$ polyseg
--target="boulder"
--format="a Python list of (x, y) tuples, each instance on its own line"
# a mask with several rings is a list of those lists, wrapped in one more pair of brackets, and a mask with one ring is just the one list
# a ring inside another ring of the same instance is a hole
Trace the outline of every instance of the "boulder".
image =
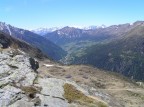
[(39, 64), (38, 61), (37, 61), (33, 58), (29, 58), (29, 61), (31, 65), (31, 68), (35, 71), (39, 68)]

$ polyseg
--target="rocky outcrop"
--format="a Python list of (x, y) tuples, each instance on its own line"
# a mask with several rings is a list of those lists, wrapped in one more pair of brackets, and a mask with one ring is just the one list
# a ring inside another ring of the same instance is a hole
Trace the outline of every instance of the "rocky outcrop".
[(8, 106), (12, 104), (16, 101), (21, 99), (26, 96), (21, 89), (22, 86), (29, 86), (33, 85), (33, 82), (36, 77), (36, 75), (31, 68), (29, 61), (27, 57), (28, 56), (22, 55), (17, 55), (12, 57), (11, 55), (13, 54), (13, 50), (9, 49), (5, 49), (7, 50), (3, 50), (0, 54), (0, 87), (0, 106)]
[(31, 64), (31, 68), (35, 71), (39, 68), (39, 64), (37, 60), (36, 62), (34, 58), (29, 58), (30, 64)]

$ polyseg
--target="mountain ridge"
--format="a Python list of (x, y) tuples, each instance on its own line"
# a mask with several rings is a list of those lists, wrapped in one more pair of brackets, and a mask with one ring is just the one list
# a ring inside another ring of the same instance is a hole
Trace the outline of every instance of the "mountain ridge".
[(123, 34), (129, 31), (134, 27), (136, 26), (136, 22), (134, 25), (132, 25), (128, 23), (125, 24), (113, 25), (106, 27), (98, 27), (95, 29), (83, 29), (72, 27), (68, 27), (68, 26), (61, 29), (57, 30), (53, 32), (47, 33), (46, 35), (42, 35), (47, 38), (53, 42), (59, 45), (62, 45), (68, 42), (74, 42), (82, 40), (99, 41), (107, 40), (112, 39), (118, 38), (122, 36), (123, 36)]
[(15, 49), (20, 49), (25, 52), (29, 54), (31, 57), (35, 57), (40, 59), (47, 58), (47, 56), (42, 53), (41, 50), (37, 49), (39, 48), (34, 47), (27, 43), (23, 41), (16, 38), (10, 36), (10, 35), (0, 31), (0, 36), (1, 46), (2, 44), (1, 48), (5, 49), (6, 48), (11, 47)]
[(66, 52), (58, 46), (47, 39), (39, 35), (34, 33), (27, 30), (22, 29), (14, 27), (5, 23), (0, 23), (0, 31), (2, 31), (11, 35), (12, 36), (27, 42), (32, 45), (37, 47), (42, 50), (43, 54), (44, 53), (48, 56), (55, 60), (57, 60), (61, 58), (62, 56), (66, 55)]

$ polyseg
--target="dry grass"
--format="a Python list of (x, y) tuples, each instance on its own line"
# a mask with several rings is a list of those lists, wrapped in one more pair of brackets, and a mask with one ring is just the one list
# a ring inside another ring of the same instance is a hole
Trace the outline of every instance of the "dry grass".
[(82, 105), (87, 105), (87, 107), (107, 107), (107, 105), (102, 102), (98, 101), (96, 101), (96, 100), (92, 98), (87, 96), (80, 91), (76, 89), (73, 85), (66, 83), (64, 86), (64, 93), (65, 91), (64, 96), (68, 101), (69, 103), (76, 102), (77, 102)]
[(23, 90), (21, 91), (24, 91), (26, 93), (37, 93), (39, 91), (37, 89), (31, 86), (24, 86), (20, 88)]
[(137, 97), (141, 99), (142, 100), (144, 100), (144, 95), (140, 94), (142, 93), (135, 92), (128, 90), (127, 92), (128, 96), (133, 97)]
[(11, 47), (15, 49), (19, 49), (19, 46), (17, 44), (13, 43), (12, 42)]
[(35, 97), (36, 93), (39, 93), (39, 89), (38, 91), (35, 87), (29, 86), (24, 86), (19, 88), (23, 89), (21, 90), (24, 91), (27, 95), (30, 99), (36, 98)]
[[(129, 106), (136, 107), (143, 107), (144, 102), (143, 98), (144, 94), (144, 89), (137, 85), (132, 81), (128, 80), (130, 79), (126, 79), (122, 76), (117, 74), (118, 73), (104, 72), (104, 71), (99, 69), (86, 66), (80, 65), (77, 66), (73, 65), (71, 66), (58, 66), (65, 70), (65, 72), (63, 72), (59, 69), (57, 69), (57, 72), (48, 72), (54, 68), (47, 68), (43, 67), (39, 69), (44, 72), (40, 72), (40, 74), (46, 74), (43, 76), (50, 75), (51, 75), (55, 77), (65, 79), (66, 74), (67, 75), (71, 75), (72, 77), (73, 78), (68, 78), (66, 79), (71, 80), (77, 82), (77, 83), (86, 85), (90, 87), (94, 87), (94, 88), (102, 90), (102, 92), (109, 94), (107, 95), (112, 95), (109, 97), (116, 100), (116, 102), (111, 102), (115, 104), (119, 103), (125, 106), (126, 107), (131, 107)], [(136, 94), (129, 94), (127, 91), (127, 89), (132, 90), (134, 90), (135, 93), (139, 93), (142, 95), (140, 96)], [(87, 79), (83, 78), (84, 74), (85, 75), (89, 78)], [(64, 75), (62, 77), (60, 74), (60, 73)], [(130, 104), (132, 101), (132, 105)], [(54, 70), (56, 70), (55, 68)], [(84, 105), (83, 107), (85, 107)]]

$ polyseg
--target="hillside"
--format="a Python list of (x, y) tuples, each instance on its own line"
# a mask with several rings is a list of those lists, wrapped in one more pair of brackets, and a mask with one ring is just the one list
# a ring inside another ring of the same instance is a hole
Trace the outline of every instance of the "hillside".
[(124, 37), (117, 40), (107, 43), (99, 44), (91, 46), (82, 51), (83, 54), (79, 55), (79, 56), (75, 54), (72, 63), (77, 64), (88, 64), (104, 69), (116, 72), (118, 72), (133, 79), (140, 80), (144, 80), (144, 71), (143, 73), (144, 65), (144, 44), (144, 22), (135, 23), (138, 25), (131, 30), (132, 31), (127, 32)]
[[(4, 49), (7, 48), (12, 47), (12, 48), (17, 50), (17, 52), (19, 52), (21, 50), (27, 53), (32, 57), (35, 57), (41, 59), (46, 58), (46, 56), (40, 51), (42, 50), (37, 49), (39, 48), (34, 47), (23, 41), (17, 39), (13, 37), (12, 37), (9, 35), (5, 33), (0, 31), (0, 43), (1, 43), (0, 47)], [(18, 54), (18, 53), (14, 53), (17, 54)]]
[(4, 23), (0, 22), (0, 31), (2, 31), (11, 35), (12, 36), (22, 40), (38, 48), (49, 57), (55, 60), (59, 60), (60, 59), (67, 54), (66, 53), (62, 48), (61, 48), (47, 39), (41, 36), (27, 30), (17, 28), (10, 25), (8, 25)]
[[(101, 99), (108, 104), (108, 107), (143, 107), (144, 103), (143, 101), (144, 99), (144, 93), (143, 83), (141, 82), (136, 83), (119, 74), (110, 72), (111, 71), (107, 71), (96, 68), (90, 67), (92, 66), (78, 65), (64, 66), (60, 65), (50, 64), (51, 65), (54, 65), (52, 66), (44, 66), (45, 64), (49, 65), (47, 62), (40, 62), (40, 68), (37, 70), (42, 71), (39, 75), (42, 77), (50, 77), (62, 79), (66, 79), (67, 80), (76, 82), (78, 85), (82, 87), (90, 93), (92, 94), (90, 95), (95, 95), (96, 97)], [(104, 106), (99, 106), (102, 107)]]

